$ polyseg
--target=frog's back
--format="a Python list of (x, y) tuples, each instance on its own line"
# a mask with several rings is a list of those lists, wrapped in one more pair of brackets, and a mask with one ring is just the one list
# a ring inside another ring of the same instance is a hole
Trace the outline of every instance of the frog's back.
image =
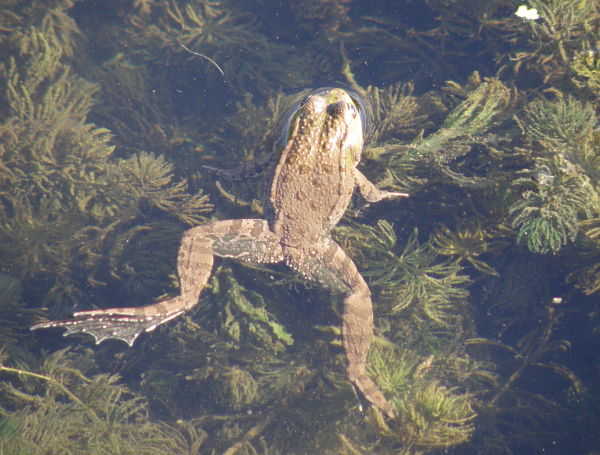
[(313, 244), (329, 232), (342, 216), (349, 202), (355, 185), (353, 171), (359, 159), (362, 146), (362, 126), (352, 101), (345, 91), (338, 89), (332, 89), (327, 96), (314, 96), (308, 97), (298, 116), (291, 123), (290, 138), (275, 171), (270, 200), (274, 214), (272, 228), (285, 244), (292, 246)]

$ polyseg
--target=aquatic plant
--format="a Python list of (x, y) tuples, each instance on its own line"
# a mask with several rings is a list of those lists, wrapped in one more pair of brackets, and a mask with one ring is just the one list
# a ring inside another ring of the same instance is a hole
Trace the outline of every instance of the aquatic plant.
[[(478, 152), (474, 152), (474, 145), (487, 144), (481, 146), (481, 151), (486, 154), (487, 161), (501, 162), (504, 158), (504, 153), (492, 146), (496, 140), (495, 130), (509, 118), (510, 107), (515, 101), (513, 92), (497, 79), (481, 80), (478, 74), (473, 73), (468, 86), (464, 87), (450, 81), (445, 88), (448, 94), (464, 96), (463, 100), (451, 110), (444, 120), (439, 130), (425, 137), (418, 137), (409, 144), (401, 146), (389, 146), (384, 155), (390, 156), (389, 171), (398, 186), (407, 181), (415, 180), (414, 174), (422, 178), (421, 184), (429, 180), (467, 186), (484, 186), (490, 183), (490, 174), (498, 171), (472, 171), (467, 164), (470, 160), (477, 159)], [(422, 99), (430, 108), (433, 104), (429, 98)]]
[(517, 241), (525, 243), (530, 251), (542, 254), (550, 252), (556, 253), (566, 244), (570, 241), (574, 241), (579, 230), (579, 224), (580, 215), (591, 217), (590, 201), (597, 197), (587, 177), (580, 172), (577, 168), (559, 157), (555, 157), (553, 168), (545, 164), (541, 164), (534, 168), (535, 175), (518, 178), (512, 183), (520, 189), (520, 197), (513, 204), (510, 209), (510, 214), (512, 218), (512, 227), (517, 229)]
[(140, 154), (119, 162), (115, 166), (122, 175), (121, 185), (134, 201), (145, 204), (169, 214), (183, 223), (189, 225), (198, 224), (202, 219), (201, 213), (207, 212), (212, 208), (208, 201), (208, 197), (200, 192), (190, 195), (188, 191), (186, 180), (174, 181), (174, 166), (166, 161), (163, 156), (156, 157), (152, 154), (142, 152)]
[(242, 286), (231, 275), (231, 271), (223, 268), (219, 277), (221, 292), (225, 292), (225, 299), (223, 303), (223, 319), (221, 326), (228, 336), (238, 344), (243, 340), (253, 339), (261, 348), (269, 351), (278, 352), (293, 344), (293, 338), (289, 332), (269, 314), (265, 307), (265, 302), (263, 296)]
[(560, 0), (531, 0), (527, 5), (537, 10), (541, 19), (537, 21), (522, 21), (514, 17), (514, 22), (520, 22), (521, 33), (513, 38), (514, 54), (502, 57), (506, 62), (499, 69), (500, 73), (510, 70), (518, 74), (522, 71), (527, 74), (529, 80), (535, 73), (543, 84), (561, 84), (572, 74), (571, 66), (573, 57), (584, 49), (587, 43), (593, 42), (598, 23), (599, 9), (597, 2), (585, 0), (578, 2), (564, 2)]
[[(478, 74), (474, 72), (469, 83), (471, 88), (467, 87), (466, 99), (450, 112), (442, 124), (440, 130), (426, 138), (416, 146), (424, 153), (433, 153), (441, 150), (449, 141), (466, 136), (480, 135), (491, 127), (500, 115), (506, 115), (505, 111), (512, 101), (511, 92), (506, 85), (497, 79), (489, 79), (481, 81)], [(448, 83), (447, 91), (459, 91), (463, 88), (454, 83)]]
[(456, 262), (466, 261), (478, 271), (492, 275), (498, 275), (496, 270), (477, 256), (487, 253), (499, 246), (499, 242), (488, 242), (492, 236), (484, 230), (481, 226), (475, 223), (470, 225), (459, 222), (456, 231), (452, 231), (443, 224), (436, 226), (431, 236), (432, 248), (437, 254), (448, 256), (454, 256)]
[(370, 86), (363, 90), (369, 110), (372, 114), (368, 120), (369, 127), (365, 140), (366, 148), (365, 153), (368, 157), (372, 152), (369, 147), (387, 141), (397, 141), (403, 138), (413, 138), (422, 131), (432, 126), (428, 115), (423, 108), (423, 104), (413, 95), (414, 84), (409, 82), (404, 84), (400, 83), (381, 88)]
[(579, 222), (598, 212), (600, 200), (587, 172), (596, 179), (598, 175), (597, 150), (591, 145), (592, 131), (596, 123), (595, 112), (591, 105), (583, 103), (571, 97), (561, 97), (555, 101), (539, 100), (528, 104), (522, 117), (515, 119), (532, 148), (534, 163), (531, 169), (521, 172), (522, 176), (513, 180), (512, 185), (520, 190), (509, 211), (512, 218), (512, 226), (518, 229), (517, 240), (526, 243), (530, 250), (538, 253), (557, 252), (569, 241), (574, 241), (579, 231)]
[[(453, 446), (468, 441), (475, 430), (474, 421), (476, 414), (473, 408), (473, 397), (458, 390), (441, 385), (438, 380), (425, 377), (424, 371), (431, 368), (431, 359), (427, 359), (420, 364), (413, 363), (408, 371), (403, 368), (409, 374), (396, 384), (392, 400), (395, 407), (400, 412), (397, 420), (385, 422), (377, 412), (372, 412), (369, 417), (369, 422), (378, 432), (382, 439), (381, 444), (385, 446), (400, 443), (404, 446), (419, 449), (430, 449)], [(396, 382), (400, 375), (390, 370), (398, 365), (398, 361), (389, 361), (379, 366), (377, 378), (393, 376)]]
[(0, 356), (0, 374), (4, 380), (0, 383), (4, 395), (0, 403), (0, 414), (13, 423), (13, 430), (0, 439), (0, 452), (5, 453), (20, 453), (43, 454), (58, 447), (73, 454), (158, 454), (162, 453), (189, 454), (189, 444), (178, 430), (164, 423), (155, 423), (150, 420), (147, 412), (145, 400), (120, 383), (118, 376), (102, 374), (86, 375), (85, 371), (90, 369), (88, 354), (71, 352), (65, 349), (46, 356), (35, 366), (25, 365), (11, 366), (5, 354)]
[[(581, 101), (570, 95), (564, 95), (560, 92), (556, 92), (558, 98), (554, 100), (543, 99), (534, 101), (526, 106), (523, 117), (514, 117), (531, 147), (531, 152), (539, 161), (553, 167), (552, 158), (557, 155), (579, 168), (585, 175), (591, 179), (591, 183), (596, 189), (600, 180), (600, 134), (596, 129), (598, 121), (593, 104)], [(590, 203), (598, 209), (598, 202), (591, 199)]]
[(369, 375), (377, 379), (377, 384), (387, 396), (399, 396), (401, 393), (409, 388), (413, 380), (413, 375), (420, 362), (415, 353), (409, 350), (403, 350), (399, 352), (392, 348), (375, 345), (369, 350), (368, 371)]
[(447, 261), (440, 261), (436, 253), (431, 248), (429, 243), (419, 244), (416, 230), (406, 239), (404, 247), (398, 247), (396, 234), (392, 225), (384, 220), (379, 220), (376, 227), (357, 225), (352, 227), (343, 226), (336, 228), (335, 233), (345, 248), (363, 264), (363, 275), (369, 278), (370, 286), (377, 291), (378, 297), (384, 302), (387, 312), (394, 314), (410, 308), (415, 318), (424, 317), (438, 324), (445, 326), (456, 316), (455, 308), (469, 293), (463, 288), (469, 281), (469, 277), (460, 274), (461, 268), (458, 264)]
[[(579, 88), (586, 91), (597, 98), (600, 97), (600, 54), (597, 43), (575, 53), (572, 64), (572, 69), (575, 73), (570, 80)], [(600, 41), (598, 38), (596, 42)]]
[(477, 415), (472, 408), (470, 396), (445, 387), (433, 380), (425, 384), (417, 386), (405, 395), (405, 401), (400, 404), (400, 409), (405, 413), (407, 424), (407, 434), (403, 435), (403, 439), (409, 444), (421, 448), (429, 448), (449, 447), (468, 441), (474, 430), (473, 421)]
[[(552, 101), (542, 99), (534, 101), (526, 106), (523, 118), (515, 117), (524, 135), (532, 142), (540, 142), (549, 153), (558, 152), (564, 154), (566, 158), (576, 163), (574, 155), (581, 144), (588, 139), (597, 122), (594, 108), (592, 104), (580, 101), (572, 96), (564, 96), (558, 91), (558, 100)], [(569, 151), (569, 147), (574, 148)]]
[[(264, 94), (272, 90), (273, 85), (286, 87), (306, 85), (308, 81), (299, 69), (303, 67), (307, 73), (312, 72), (302, 59), (298, 58), (286, 47), (267, 40), (263, 35), (256, 31), (257, 27), (249, 15), (236, 12), (222, 4), (200, 0), (185, 3), (177, 0), (153, 3), (149, 9), (135, 11), (128, 17), (136, 32), (131, 34), (131, 38), (136, 44), (136, 53), (140, 54), (146, 59), (164, 66), (169, 66), (191, 60), (207, 65), (206, 78), (210, 80), (223, 77), (241, 93), (248, 92), (250, 85)], [(243, 55), (244, 59), (234, 57)]]
[(63, 50), (63, 54), (69, 57), (73, 56), (79, 41), (81, 33), (74, 20), (66, 13), (74, 4), (74, 0), (55, 0), (50, 4), (36, 0), (16, 0), (3, 5), (0, 11), (0, 44), (9, 41), (20, 41), (23, 46), (19, 49), (23, 53), (28, 53), (27, 41), (21, 41), (21, 34), (29, 32), (32, 26), (44, 35), (45, 39)]
[[(185, 180), (175, 181), (173, 167), (164, 158), (145, 153), (118, 161), (112, 160), (115, 148), (111, 143), (112, 136), (109, 130), (86, 122), (98, 87), (73, 73), (63, 62), (64, 51), (57, 40), (49, 38), (34, 26), (20, 32), (9, 44), (15, 52), (0, 62), (0, 86), (8, 101), (0, 111), (0, 251), (3, 261), (12, 266), (6, 271), (13, 276), (46, 281), (47, 288), (43, 301), (55, 316), (67, 310), (70, 304), (82, 300), (81, 286), (83, 279), (96, 286), (106, 283), (105, 253), (120, 243), (119, 237), (131, 239), (139, 230), (143, 213), (152, 210), (164, 213), (175, 222), (195, 224), (204, 219), (202, 214), (211, 209), (206, 196), (199, 192), (189, 195)], [(117, 274), (117, 268), (113, 266), (110, 273)], [(115, 254), (108, 257), (114, 264)]]

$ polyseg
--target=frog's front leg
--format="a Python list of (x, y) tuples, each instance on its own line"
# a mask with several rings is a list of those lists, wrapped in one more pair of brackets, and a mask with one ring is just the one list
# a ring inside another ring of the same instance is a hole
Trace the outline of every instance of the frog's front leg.
[(254, 263), (277, 262), (283, 260), (281, 248), (274, 234), (270, 231), (266, 221), (258, 219), (241, 219), (221, 221), (191, 228), (184, 233), (178, 253), (177, 264), (180, 286), (180, 295), (163, 301), (140, 307), (120, 308), (75, 312), (72, 320), (62, 321), (52, 321), (35, 325), (31, 329), (55, 327), (63, 327), (67, 329), (64, 335), (81, 332), (88, 333), (95, 337), (96, 343), (100, 343), (106, 339), (120, 339), (131, 345), (142, 332), (150, 332), (158, 326), (179, 316), (198, 303), (200, 294), (211, 274), (214, 255), (233, 258)]
[(389, 198), (404, 197), (408, 197), (409, 193), (397, 192), (393, 192), (382, 190), (378, 188), (362, 174), (356, 167), (354, 170), (354, 177), (355, 183), (359, 189), (361, 196), (367, 201), (373, 203)]
[(239, 181), (256, 177), (260, 175), (273, 164), (274, 153), (263, 153), (253, 160), (245, 162), (234, 168), (229, 169), (225, 169), (204, 165), (203, 168), (207, 169), (221, 177), (233, 181)]
[(368, 286), (364, 279), (360, 274), (351, 258), (331, 239), (325, 239), (315, 246), (311, 246), (304, 248), (285, 248), (284, 253), (284, 259), (290, 267), (300, 272), (308, 279), (317, 281), (327, 288), (335, 292), (340, 292), (345, 294), (341, 334), (347, 362), (347, 373), (351, 382), (358, 392), (371, 404), (391, 418), (395, 416), (393, 408), (378, 387), (366, 373), (366, 367), (367, 357), (373, 334), (373, 314), (371, 296)]

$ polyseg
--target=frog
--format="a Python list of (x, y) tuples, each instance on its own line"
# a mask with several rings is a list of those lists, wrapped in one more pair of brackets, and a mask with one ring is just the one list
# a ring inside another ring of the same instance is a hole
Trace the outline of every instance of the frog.
[(333, 239), (330, 233), (344, 215), (356, 188), (369, 204), (387, 199), (408, 197), (407, 193), (381, 190), (358, 169), (363, 147), (362, 106), (348, 90), (336, 87), (317, 90), (306, 96), (290, 116), (283, 134), (283, 148), (276, 163), (265, 209), (266, 219), (239, 219), (215, 221), (190, 228), (183, 233), (177, 257), (177, 271), (179, 279), (179, 295), (140, 307), (99, 309), (75, 312), (72, 319), (37, 323), (32, 329), (59, 327), (67, 329), (64, 335), (81, 332), (91, 334), (98, 344), (107, 339), (124, 340), (130, 347), (141, 333), (148, 332), (180, 316), (199, 304), (201, 292), (210, 278), (215, 257), (228, 258), (252, 264), (268, 264), (283, 263), (306, 279), (343, 296), (343, 308), (341, 316), (341, 336), (346, 362), (346, 373), (349, 381), (362, 400), (390, 418), (396, 417), (393, 407), (366, 372), (367, 358), (373, 335), (373, 308), (370, 289), (353, 261)]

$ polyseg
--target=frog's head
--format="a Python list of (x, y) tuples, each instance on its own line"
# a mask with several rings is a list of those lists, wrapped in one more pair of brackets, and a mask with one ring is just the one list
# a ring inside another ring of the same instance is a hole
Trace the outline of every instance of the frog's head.
[(287, 139), (289, 140), (296, 123), (304, 124), (304, 131), (312, 131), (326, 134), (331, 141), (339, 143), (342, 150), (347, 151), (350, 166), (354, 166), (359, 162), (363, 143), (363, 105), (342, 88), (324, 88), (312, 92), (305, 96), (292, 113), (287, 123)]
[(336, 127), (341, 134), (341, 149), (347, 151), (347, 156), (350, 166), (356, 166), (360, 160), (360, 156), (363, 148), (363, 134), (364, 128), (362, 111), (360, 103), (345, 90), (341, 88), (330, 88), (319, 95), (324, 99), (326, 115), (329, 117), (329, 122)]

